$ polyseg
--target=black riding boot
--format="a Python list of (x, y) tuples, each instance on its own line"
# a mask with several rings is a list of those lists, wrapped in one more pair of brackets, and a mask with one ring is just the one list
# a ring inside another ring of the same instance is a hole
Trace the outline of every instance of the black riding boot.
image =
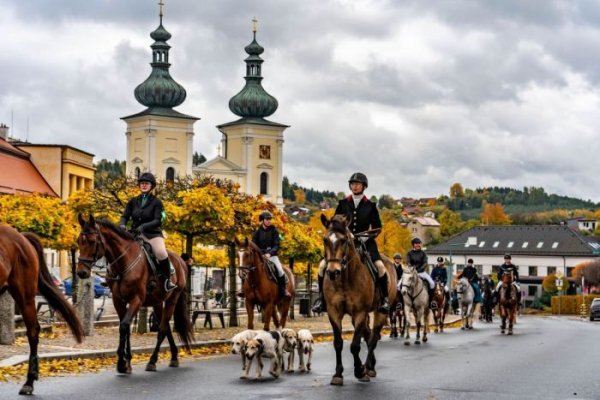
[(279, 290), (279, 294), (282, 299), (285, 298), (291, 298), (291, 294), (288, 291), (286, 285), (285, 279), (285, 275), (283, 275), (279, 277), (278, 276), (277, 281)]
[(388, 288), (388, 278), (387, 274), (382, 275), (384, 276), (378, 277), (377, 282), (379, 290), (381, 295), (381, 299), (380, 304), (377, 311), (384, 313), (390, 313), (390, 306)]
[(318, 276), (318, 282), (319, 296), (314, 305), (311, 312), (319, 314), (322, 313), (326, 311), (326, 305), (323, 292), (323, 283), (324, 277), (320, 276)]
[(177, 287), (176, 285), (171, 282), (170, 277), (170, 263), (168, 257), (167, 259), (159, 261), (159, 272), (162, 276), (165, 281), (164, 286), (166, 292), (169, 292)]
[(437, 303), (435, 302), (433, 302), (434, 289), (433, 289), (427, 284), (428, 291), (429, 297), (429, 308), (433, 310), (437, 308)]

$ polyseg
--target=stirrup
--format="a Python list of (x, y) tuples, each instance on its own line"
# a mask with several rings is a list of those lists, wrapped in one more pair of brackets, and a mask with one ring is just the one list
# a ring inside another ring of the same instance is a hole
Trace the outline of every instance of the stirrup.
[(326, 306), (324, 301), (321, 298), (317, 299), (317, 300), (312, 308), (312, 312), (320, 314), (326, 311)]
[(175, 284), (174, 285), (168, 277), (166, 280), (165, 278), (164, 288), (167, 293), (173, 290), (177, 287)]

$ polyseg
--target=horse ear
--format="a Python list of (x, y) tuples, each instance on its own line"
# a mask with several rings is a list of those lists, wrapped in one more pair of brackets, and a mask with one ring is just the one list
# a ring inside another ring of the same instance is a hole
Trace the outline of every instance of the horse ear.
[(91, 225), (95, 225), (95, 223), (96, 223), (93, 215), (91, 213), (89, 216), (89, 221)]
[(240, 246), (241, 243), (237, 237), (235, 237), (234, 240), (237, 247), (241, 247)]
[(247, 247), (249, 243), (248, 239), (246, 236), (245, 239), (244, 243), (245, 247)]
[(82, 215), (78, 213), (77, 218), (78, 216), (78, 221), (82, 229), (85, 225), (85, 221)]
[(325, 214), (321, 214), (321, 216), (320, 218), (322, 223), (325, 228), (329, 228), (330, 222), (326, 216)]
[(347, 213), (344, 217), (345, 218), (346, 226), (349, 228), (352, 222), (352, 215), (351, 213)]

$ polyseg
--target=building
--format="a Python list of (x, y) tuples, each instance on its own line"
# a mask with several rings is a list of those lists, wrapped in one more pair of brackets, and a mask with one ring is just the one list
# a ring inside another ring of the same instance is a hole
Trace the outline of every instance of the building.
[(572, 229), (576, 229), (582, 232), (586, 232), (593, 233), (598, 226), (598, 221), (594, 219), (589, 219), (582, 217), (577, 218), (566, 219), (565, 224)]
[(452, 261), (455, 268), (451, 272), (460, 272), (464, 267), (468, 259), (472, 258), (480, 275), (490, 275), (497, 272), (505, 254), (511, 254), (513, 264), (519, 267), (521, 287), (526, 299), (530, 301), (541, 294), (541, 284), (545, 276), (560, 272), (572, 282), (572, 289), (577, 283), (573, 278), (573, 269), (580, 263), (597, 259), (600, 255), (600, 244), (596, 238), (584, 236), (564, 225), (532, 225), (530, 226), (478, 226), (456, 235), (445, 242), (427, 249), (430, 262), (434, 262), (439, 255)]
[(410, 232), (413, 237), (417, 237), (421, 239), (424, 245), (428, 244), (434, 239), (440, 237), (440, 223), (433, 218), (429, 217), (414, 217), (407, 223), (406, 227)]

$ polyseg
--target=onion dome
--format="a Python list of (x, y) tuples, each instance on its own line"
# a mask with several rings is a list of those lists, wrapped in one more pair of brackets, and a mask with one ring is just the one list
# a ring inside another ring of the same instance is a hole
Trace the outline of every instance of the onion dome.
[(186, 97), (186, 90), (172, 78), (169, 73), (169, 68), (171, 64), (168, 62), (170, 46), (166, 42), (171, 38), (171, 34), (162, 26), (162, 13), (161, 11), (159, 27), (149, 35), (156, 41), (151, 45), (153, 57), (151, 65), (152, 69), (150, 76), (134, 90), (134, 94), (137, 101), (143, 105), (152, 108), (170, 108), (175, 107), (183, 103)]
[(229, 104), (230, 110), (235, 114), (243, 118), (264, 118), (274, 113), (278, 107), (278, 103), (276, 98), (267, 93), (262, 86), (261, 66), (264, 61), (258, 56), (263, 53), (264, 49), (256, 40), (256, 29), (254, 26), (253, 33), (253, 40), (245, 49), (246, 53), (250, 55), (244, 60), (247, 65), (245, 78), (246, 82), (245, 87), (237, 94), (230, 99)]

